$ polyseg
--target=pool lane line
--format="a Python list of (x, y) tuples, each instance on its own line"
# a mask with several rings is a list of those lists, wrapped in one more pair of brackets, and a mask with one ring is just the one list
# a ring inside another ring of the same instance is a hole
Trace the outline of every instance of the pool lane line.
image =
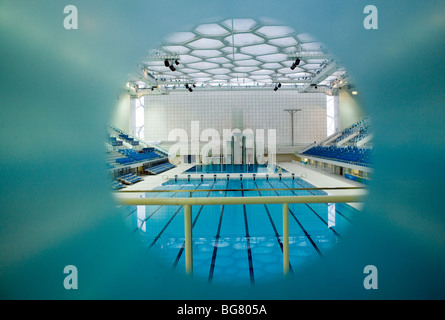
[[(143, 220), (140, 226), (141, 227), (136, 227), (133, 231), (133, 232), (137, 232), (140, 228), (141, 229), (144, 224), (146, 224), (147, 221), (158, 211), (164, 206), (162, 205), (161, 205), (156, 209), (155, 210), (155, 211), (150, 214), (147, 218)], [(171, 198), (175, 196), (176, 194), (176, 192), (174, 193), (169, 197)], [(181, 189), (185, 186), (183, 186), (179, 189)]]
[[(328, 223), (309, 205), (306, 203), (304, 204), (322, 221), (337, 237), (341, 239), (341, 237), (339, 233), (332, 227), (329, 227)], [(297, 194), (295, 192), (291, 191), (293, 194), (297, 196)], [(282, 180), (281, 183), (288, 187)], [(327, 203), (324, 204), (328, 205)]]
[[(179, 261), (185, 249), (185, 241), (184, 241), (182, 246), (178, 253), (173, 265), (173, 268), (176, 268)], [(194, 227), (204, 207), (202, 204), (192, 224), (192, 231)], [(211, 191), (208, 191), (207, 196), (205, 197), (208, 197), (210, 195)], [(213, 182), (212, 187), (213, 189), (213, 186), (217, 183), (214, 181), (210, 181)]]
[[(167, 228), (171, 222), (176, 216), (183, 207), (184, 206), (180, 206), (176, 212), (174, 214), (169, 220), (164, 227), (157, 236), (156, 236), (151, 244), (148, 249), (150, 249), (154, 246), (157, 241), (161, 236), (162, 234)], [(196, 187), (195, 189), (197, 189), (202, 183), (201, 181)]]
[[(125, 216), (124, 219), (126, 219), (131, 216), (131, 215), (137, 211), (137, 206), (135, 206), (136, 208)], [(158, 192), (156, 193), (155, 193), (154, 197), (156, 197), (163, 192)], [(160, 191), (165, 190), (166, 190), (166, 188), (165, 188)], [(143, 191), (142, 193), (144, 193)]]
[[(266, 204), (263, 204), (264, 206), (270, 222), (275, 234), (275, 236), (280, 247), (282, 254), (283, 252), (283, 244), (280, 238), (279, 232), (278, 231), (272, 218), (269, 210)], [(293, 269), (292, 268), (291, 263), (289, 263), (289, 270), (292, 274), (293, 273)], [(256, 186), (257, 188), (257, 189), (259, 189), (257, 184), (255, 180), (254, 182)], [(258, 190), (257, 190), (257, 191), (261, 197), (262, 196), (260, 191)]]
[[(215, 239), (214, 249), (213, 250), (212, 259), (209, 272), (208, 281), (209, 282), (213, 281), (213, 277), (215, 265), (217, 254), (218, 245), (220, 237), (220, 234), (223, 216), (224, 210), (225, 205), (222, 205), (221, 208), (220, 216), (218, 225), (217, 232)], [(226, 190), (228, 187), (229, 181), (227, 181), (226, 184)], [(227, 191), (225, 191), (224, 198), (227, 194)]]
[[(320, 256), (322, 256), (321, 252), (311, 237), (311, 236), (306, 230), (296, 217), (292, 210), (289, 207), (289, 211), (291, 215), (297, 223), (314, 248), (319, 255)], [(276, 190), (275, 193), (279, 196), (278, 192)], [(273, 188), (272, 184), (268, 181), (268, 182), (271, 186)]]
[[(255, 282), (254, 277), (254, 270), (253, 265), (251, 248), (250, 241), (250, 236), (249, 232), (247, 215), (246, 210), (246, 205), (243, 205), (244, 217), (246, 236), (248, 257), (249, 267), (250, 282), (253, 286)], [(242, 197), (244, 197), (244, 192), (245, 191), (241, 190)], [(241, 180), (241, 189), (243, 189), (243, 184)]]
[[(353, 223), (350, 219), (350, 218), (346, 216), (341, 212), (337, 209), (335, 209), (336, 212), (346, 220), (350, 223), (352, 224)], [(305, 190), (303, 191), (307, 191), (313, 195), (315, 195), (311, 190), (307, 190), (309, 189), (316, 190), (326, 190), (335, 189), (333, 188), (327, 189), (313, 188), (309, 188)], [(295, 182), (303, 188), (305, 188), (304, 185), (303, 185), (295, 180)], [(330, 205), (327, 203), (323, 203), (328, 206)], [(283, 183), (283, 184), (287, 186), (287, 185)], [(324, 193), (328, 194), (325, 192), (324, 192)]]

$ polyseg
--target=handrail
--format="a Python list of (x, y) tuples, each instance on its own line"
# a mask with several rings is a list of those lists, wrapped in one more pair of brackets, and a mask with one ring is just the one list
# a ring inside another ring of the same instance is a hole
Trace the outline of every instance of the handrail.
[(256, 189), (258, 188), (252, 189), (191, 189), (187, 190), (187, 189), (174, 190), (170, 189), (158, 190), (121, 190), (114, 192), (118, 194), (121, 193), (176, 193), (185, 192), (189, 193), (202, 192), (226, 192), (224, 191), (233, 192), (238, 192), (243, 191), (241, 192), (252, 191), (305, 191), (328, 190), (351, 190), (368, 189), (365, 187), (330, 187), (320, 188), (314, 187), (312, 188), (272, 188)]
[(363, 201), (362, 196), (354, 195), (312, 195), (310, 196), (264, 196), (242, 197), (206, 197), (184, 198), (121, 198), (117, 201), (124, 205), (213, 205), (250, 204), (272, 204), (295, 203), (338, 203), (359, 202)]

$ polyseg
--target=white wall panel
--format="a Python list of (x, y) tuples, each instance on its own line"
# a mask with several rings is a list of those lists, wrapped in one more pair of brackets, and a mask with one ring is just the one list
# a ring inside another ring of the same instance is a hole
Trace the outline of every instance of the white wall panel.
[(291, 131), (290, 116), (288, 112), (284, 112), (283, 109), (298, 108), (303, 110), (295, 114), (294, 121), (295, 143), (310, 143), (324, 139), (326, 135), (326, 95), (319, 93), (299, 93), (295, 91), (285, 90), (274, 92), (273, 90), (267, 91), (254, 90), (238, 91), (200, 91), (197, 87), (194, 92), (172, 92), (168, 95), (150, 95), (145, 97), (145, 140), (152, 141), (166, 141), (171, 130), (179, 128), (184, 129), (190, 135), (191, 121), (200, 121), (200, 131), (209, 128), (213, 128), (219, 131), (222, 138), (223, 129), (232, 129), (232, 115), (234, 110), (243, 110), (243, 123), (244, 129), (275, 129), (277, 134), (277, 144), (291, 144)]

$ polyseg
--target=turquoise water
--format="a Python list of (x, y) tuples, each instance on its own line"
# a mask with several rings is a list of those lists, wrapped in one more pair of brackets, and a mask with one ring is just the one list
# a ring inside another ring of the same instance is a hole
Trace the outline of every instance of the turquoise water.
[[(253, 205), (224, 205), (192, 206), (194, 276), (210, 282), (237, 285), (264, 283), (282, 276), (283, 269), (282, 260), (282, 204), (257, 204)], [(290, 257), (291, 273), (305, 264), (320, 258), (341, 239), (341, 235), (351, 224), (356, 210), (346, 204), (289, 204)], [(151, 250), (159, 250), (165, 261), (173, 267), (185, 270), (184, 243), (184, 211), (182, 206), (133, 206), (127, 220), (133, 230), (138, 233), (145, 246)], [(313, 186), (301, 179), (257, 179), (205, 180), (170, 180), (156, 189), (161, 190), (205, 190), (191, 194), (195, 197), (234, 197), (326, 194), (317, 190), (275, 191), (247, 191), (247, 189), (304, 188)], [(173, 192), (146, 193), (143, 197), (190, 197), (190, 192)], [(212, 193), (211, 189), (221, 190)]]

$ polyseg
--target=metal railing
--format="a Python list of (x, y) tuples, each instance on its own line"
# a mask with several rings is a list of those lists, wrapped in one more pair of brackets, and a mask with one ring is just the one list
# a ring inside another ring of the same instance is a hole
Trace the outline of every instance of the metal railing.
[[(185, 255), (185, 268), (187, 274), (192, 275), (193, 269), (192, 205), (231, 205), (268, 204), (282, 204), (283, 220), (283, 236), (282, 240), (283, 248), (283, 274), (287, 275), (289, 271), (289, 204), (298, 203), (350, 203), (363, 201), (363, 195), (320, 195), (298, 196), (257, 196), (235, 197), (190, 197), (186, 198), (119, 198), (118, 201), (123, 205), (177, 205), (184, 206)], [(365, 189), (360, 187), (343, 187), (341, 188), (302, 188), (280, 189), (249, 189), (217, 190), (213, 189), (207, 190), (161, 190), (135, 191), (136, 192), (194, 192), (217, 191), (249, 191), (296, 190), (359, 189)]]

